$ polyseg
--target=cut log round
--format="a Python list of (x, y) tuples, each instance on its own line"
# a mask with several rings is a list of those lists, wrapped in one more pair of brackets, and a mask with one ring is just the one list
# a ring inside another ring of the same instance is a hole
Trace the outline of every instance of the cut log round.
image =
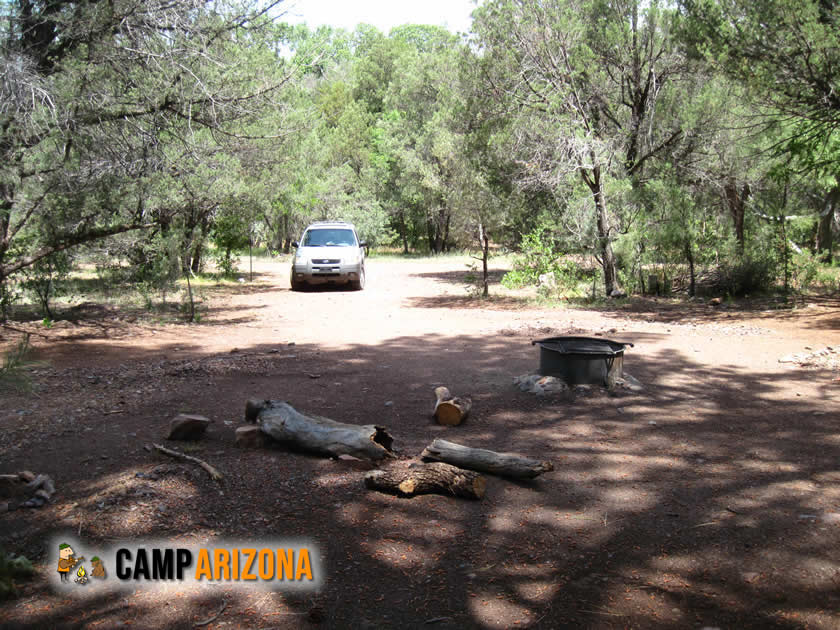
[(171, 421), (169, 433), (166, 439), (173, 440), (192, 441), (200, 439), (206, 431), (212, 420), (204, 416), (193, 414), (179, 414)]
[(534, 478), (543, 473), (554, 470), (553, 462), (547, 461), (539, 461), (513, 453), (499, 453), (488, 450), (469, 447), (436, 438), (421, 454), (421, 459), (445, 462), (458, 467), (511, 478), (526, 479)]
[(421, 463), (415, 462), (406, 468), (392, 467), (386, 470), (375, 470), (365, 474), (365, 483), (368, 488), (404, 496), (413, 496), (419, 494), (435, 493), (473, 499), (480, 499), (484, 496), (486, 488), (486, 480), (482, 475), (442, 463)]
[(246, 425), (237, 428), (235, 432), (235, 445), (244, 448), (261, 448), (267, 445), (270, 440), (268, 436), (260, 430), (259, 426), (253, 425)]
[(439, 424), (450, 426), (455, 426), (461, 423), (468, 415), (471, 409), (472, 401), (468, 398), (453, 397), (448, 388), (442, 386), (435, 389), (436, 402), (434, 410), (434, 416)]
[(247, 409), (253, 414), (261, 430), (276, 441), (289, 446), (334, 457), (344, 454), (375, 461), (395, 457), (392, 449), (393, 439), (384, 427), (373, 425), (356, 425), (344, 423), (318, 416), (303, 415), (286, 402), (265, 400), (258, 410), (251, 400)]

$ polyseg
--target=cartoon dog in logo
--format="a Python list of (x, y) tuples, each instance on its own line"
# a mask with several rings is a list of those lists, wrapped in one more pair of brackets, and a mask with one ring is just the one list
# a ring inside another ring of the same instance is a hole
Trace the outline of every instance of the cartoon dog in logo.
[(101, 560), (98, 556), (94, 556), (91, 560), (92, 566), (93, 564), (93, 569), (91, 573), (91, 577), (99, 579), (103, 579), (106, 578), (106, 573), (104, 565)]

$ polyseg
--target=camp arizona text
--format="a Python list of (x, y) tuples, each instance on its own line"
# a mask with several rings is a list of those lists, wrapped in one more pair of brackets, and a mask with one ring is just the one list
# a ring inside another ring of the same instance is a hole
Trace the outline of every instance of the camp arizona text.
[(115, 576), (121, 580), (183, 580), (186, 576), (197, 581), (232, 582), (263, 581), (313, 582), (312, 564), (309, 548), (230, 548), (199, 549), (195, 555), (189, 548), (139, 548), (135, 549), (119, 548), (116, 552)]

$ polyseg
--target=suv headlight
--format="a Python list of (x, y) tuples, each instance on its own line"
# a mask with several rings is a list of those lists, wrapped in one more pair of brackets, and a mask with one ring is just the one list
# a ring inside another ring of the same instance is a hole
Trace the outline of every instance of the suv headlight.
[(345, 264), (359, 264), (361, 257), (358, 252), (348, 256), (343, 257), (342, 262)]
[(308, 261), (307, 257), (302, 255), (298, 253), (295, 257), (294, 262), (297, 264), (304, 265), (308, 263)]

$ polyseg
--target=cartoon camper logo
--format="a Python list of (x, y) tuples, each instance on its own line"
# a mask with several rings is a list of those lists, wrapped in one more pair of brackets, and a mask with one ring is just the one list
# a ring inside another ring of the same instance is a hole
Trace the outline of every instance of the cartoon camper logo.
[(106, 571), (103, 561), (97, 556), (91, 557), (92, 571), (89, 573), (82, 563), (86, 559), (83, 557), (76, 557), (73, 547), (67, 543), (61, 543), (59, 546), (58, 572), (62, 583), (69, 583), (71, 570), (75, 575), (73, 580), (76, 584), (83, 585), (87, 584), (91, 578), (102, 579), (106, 579)]
[[(69, 582), (69, 573), (75, 566), (84, 560), (84, 557), (76, 558), (73, 548), (67, 543), (63, 543), (59, 545), (59, 552), (58, 571), (62, 583), (66, 583)], [(81, 566), (80, 569), (84, 570)]]

